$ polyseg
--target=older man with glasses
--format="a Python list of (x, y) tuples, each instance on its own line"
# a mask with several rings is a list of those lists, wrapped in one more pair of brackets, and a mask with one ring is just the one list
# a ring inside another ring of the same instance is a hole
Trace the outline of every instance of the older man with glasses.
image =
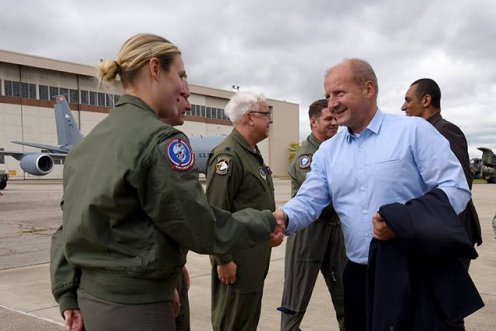
[[(207, 181), (207, 196), (210, 203), (215, 206), (227, 210), (234, 211), (249, 207), (258, 210), (268, 209), (275, 210), (274, 187), (270, 169), (265, 163), (256, 144), (268, 137), (270, 126), (272, 122), (270, 109), (264, 97), (250, 92), (239, 92), (231, 98), (225, 109), (225, 113), (234, 124), (234, 128), (229, 136), (213, 150), (208, 160)], [(272, 246), (280, 245), (283, 238), (282, 234), (278, 237), (274, 237), (271, 241), (243, 251), (221, 256), (211, 256), (212, 270), (212, 322), (213, 330), (256, 330), (261, 312), (261, 305), (264, 281), (268, 271)]]

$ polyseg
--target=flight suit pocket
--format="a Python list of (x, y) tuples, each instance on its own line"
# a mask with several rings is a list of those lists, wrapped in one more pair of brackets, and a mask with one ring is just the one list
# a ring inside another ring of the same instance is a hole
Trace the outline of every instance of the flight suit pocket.
[(267, 190), (267, 184), (262, 181), (266, 181), (260, 177), (253, 174), (251, 173), (247, 173), (249, 174), (245, 175), (244, 182), (241, 188), (241, 191), (244, 196), (251, 196), (256, 197), (263, 193)]

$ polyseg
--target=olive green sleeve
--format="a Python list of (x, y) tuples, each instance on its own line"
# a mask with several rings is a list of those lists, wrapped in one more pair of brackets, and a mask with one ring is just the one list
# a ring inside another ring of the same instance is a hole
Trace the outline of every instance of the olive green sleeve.
[(62, 226), (53, 234), (51, 241), (50, 256), (50, 273), (52, 294), (59, 305), (62, 316), (64, 311), (68, 309), (79, 309), (77, 302), (77, 289), (79, 285), (80, 274), (80, 270), (69, 263), (66, 259), (64, 252), (64, 242), (63, 229)]
[(168, 152), (171, 145), (180, 141), (185, 144), (184, 148), (191, 152), (188, 139), (183, 134), (176, 132), (168, 136), (158, 139), (157, 143), (144, 153), (143, 164), (143, 170), (138, 174), (130, 175), (130, 182), (136, 189), (144, 210), (148, 216), (161, 231), (185, 248), (204, 254), (225, 254), (231, 251), (249, 248), (268, 240), (275, 226), (275, 221), (271, 213), (266, 211), (247, 210), (232, 214), (230, 212), (210, 207), (202, 187), (199, 181), (199, 176), (196, 166), (179, 169), (174, 164)]

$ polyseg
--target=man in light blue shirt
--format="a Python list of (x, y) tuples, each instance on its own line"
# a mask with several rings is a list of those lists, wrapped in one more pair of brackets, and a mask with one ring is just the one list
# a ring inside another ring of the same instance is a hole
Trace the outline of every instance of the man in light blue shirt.
[(294, 198), (276, 212), (276, 217), (287, 220), (287, 235), (307, 226), (319, 216), (323, 208), (332, 203), (341, 221), (347, 255), (350, 261), (346, 266), (343, 277), (345, 302), (345, 327), (347, 331), (365, 330), (365, 285), (369, 246), (372, 237), (382, 240), (393, 239), (395, 235), (376, 211), (383, 205), (395, 202), (404, 203), (414, 198), (421, 197), (434, 188), (439, 188), (445, 192), (454, 210), (459, 213), (464, 209), (471, 196), (460, 164), (449, 148), (449, 143), (428, 123), (420, 119), (386, 114), (377, 108), (378, 85), (374, 71), (368, 63), (359, 59), (349, 59), (329, 69), (325, 78), (324, 86), (330, 109), (337, 117), (339, 124), (347, 128), (323, 143), (314, 155), (312, 170)]

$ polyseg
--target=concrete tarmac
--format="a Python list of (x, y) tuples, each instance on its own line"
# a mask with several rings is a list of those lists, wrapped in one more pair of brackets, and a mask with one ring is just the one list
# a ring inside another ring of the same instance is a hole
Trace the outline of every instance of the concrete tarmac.
[[(37, 181), (9, 181), (7, 188), (0, 194), (0, 330), (63, 330), (63, 321), (56, 303), (50, 293), (49, 258), (50, 236), (61, 223), (61, 213), (59, 203), (62, 193), (61, 181), (35, 180)], [(486, 184), (475, 184), (473, 188), (473, 197), (481, 221), (484, 243), (477, 249), (480, 257), (471, 263), (470, 273), (484, 301), (486, 306), (466, 319), (466, 330), (494, 330), (494, 318), (496, 311), (496, 243), (491, 225), (491, 221), (496, 211), (496, 185)], [(189, 252), (187, 266), (191, 276), (190, 301), (192, 330), (211, 330), (210, 321), (210, 265), (208, 257)], [(280, 313), (275, 309), (280, 305), (282, 290), (285, 244), (273, 250), (269, 272), (265, 284), (262, 314), (258, 329), (265, 331), (279, 330)], [(338, 330), (329, 294), (323, 280), (320, 275), (301, 327), (305, 330)], [(276, 203), (281, 206), (290, 196), (290, 181), (283, 179), (275, 179)]]

